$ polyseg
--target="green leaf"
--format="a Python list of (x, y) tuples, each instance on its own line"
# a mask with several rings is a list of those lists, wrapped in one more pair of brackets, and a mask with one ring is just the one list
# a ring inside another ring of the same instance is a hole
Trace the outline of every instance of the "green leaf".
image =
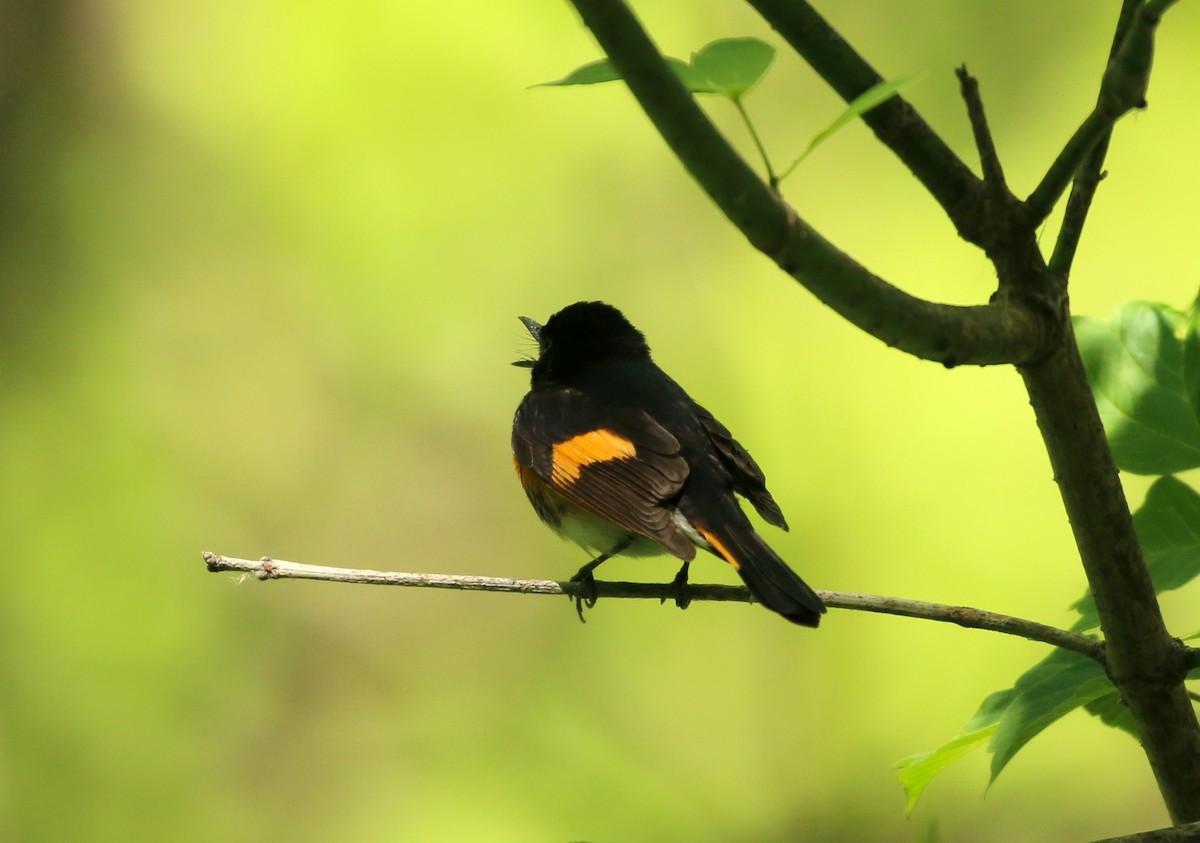
[(780, 176), (780, 180), (791, 174), (807, 156), (826, 140), (845, 126), (893, 96), (919, 79), (923, 74), (916, 75), (893, 80), (886, 80), (873, 86), (850, 102), (846, 109), (827, 127), (816, 135), (801, 154)]
[(697, 74), (711, 85), (711, 90), (737, 101), (760, 80), (774, 59), (776, 49), (757, 38), (726, 38), (711, 42), (692, 55), (691, 66)]
[(717, 93), (717, 89), (693, 66), (682, 60), (668, 57), (666, 60), (668, 64), (672, 68), (688, 90), (693, 93)]
[(541, 87), (587, 85), (613, 81), (621, 79), (621, 75), (609, 59), (605, 58), (579, 67), (560, 79), (536, 84), (531, 87)]
[(1109, 322), (1089, 317), (1075, 318), (1075, 331), (1091, 387), (1118, 468), (1136, 474), (1169, 474), (1200, 466), (1200, 425), (1185, 392), (1183, 372), (1183, 344), (1174, 332), (1184, 319), (1181, 313), (1164, 305), (1145, 302), (1129, 302), (1118, 308)]
[(911, 813), (924, 790), (934, 776), (954, 761), (987, 742), (996, 731), (996, 725), (1003, 711), (1011, 701), (1014, 691), (1010, 689), (991, 694), (984, 700), (979, 709), (964, 726), (958, 735), (934, 751), (908, 757), (896, 763), (895, 768), (899, 770), (898, 779), (906, 794), (906, 813)]
[[(1133, 517), (1134, 525), (1156, 593), (1178, 589), (1200, 575), (1200, 494), (1175, 477), (1165, 476), (1157, 480), (1149, 489), (1145, 499)], [(1100, 625), (1094, 602), (1089, 591), (1071, 607), (1082, 615), (1072, 627), (1072, 631), (1080, 632)]]
[(1013, 688), (1014, 694), (1010, 703), (1001, 714), (989, 748), (993, 754), (991, 776), (993, 783), (1005, 766), (1026, 743), (1047, 727), (1071, 711), (1115, 692), (1102, 667), (1094, 660), (1073, 651), (1057, 650), (1019, 677)]
[(1117, 704), (1117, 692), (1098, 663), (1074, 651), (1056, 650), (1019, 677), (1013, 687), (989, 695), (957, 736), (936, 750), (904, 759), (895, 765), (900, 771), (898, 778), (907, 796), (907, 809), (910, 813), (931, 779), (951, 763), (986, 742), (992, 755), (991, 782), (995, 779), (1021, 748), (1044, 729), (1074, 709), (1084, 706), (1095, 708), (1092, 712), (1111, 725), (1123, 728), (1132, 724), (1127, 715), (1111, 708)]
[(1200, 306), (1194, 307), (1188, 322), (1183, 344), (1183, 371), (1184, 389), (1194, 415), (1200, 418)]
[[(561, 79), (537, 84), (531, 87), (543, 87), (589, 85), (621, 80), (623, 77), (609, 59), (605, 58), (579, 67)], [(665, 61), (692, 93), (714, 93), (714, 88), (685, 61), (671, 57), (665, 57)]]

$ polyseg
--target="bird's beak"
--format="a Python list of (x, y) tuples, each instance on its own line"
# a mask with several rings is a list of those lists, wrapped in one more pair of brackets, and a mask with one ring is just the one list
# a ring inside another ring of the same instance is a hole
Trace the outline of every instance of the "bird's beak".
[[(540, 336), (542, 325), (529, 317), (521, 316), (519, 318), (534, 339), (540, 343)], [(515, 361), (511, 364), (518, 367), (531, 368), (534, 366), (535, 361), (531, 359), (524, 359)]]
[(540, 336), (542, 325), (530, 318), (525, 316), (520, 316), (519, 319), (525, 326), (531, 335), (535, 340), (540, 342)]

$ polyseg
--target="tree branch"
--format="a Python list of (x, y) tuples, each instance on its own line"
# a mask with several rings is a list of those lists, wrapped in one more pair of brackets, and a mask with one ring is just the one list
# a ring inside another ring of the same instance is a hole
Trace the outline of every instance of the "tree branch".
[(1127, 503), (1069, 323), (1060, 351), (1042, 363), (1020, 369), (1044, 440), (1105, 635), (1109, 675), (1133, 714), (1141, 742), (1174, 823), (1200, 820), (1200, 727), (1183, 683), (1186, 674), (1185, 649), (1168, 633), (1144, 560)]
[[(1069, 322), (1059, 350), (1041, 363), (1020, 367), (1059, 488), (1106, 638), (1107, 671), (1133, 716), (1141, 742), (1173, 822), (1178, 824), (1200, 820), (1200, 727), (1185, 684), (1189, 651), (1170, 636), (1162, 617), (1120, 481), (1085, 373)], [(1154, 32), (1161, 14), (1174, 0), (1136, 4), (1125, 1), (1114, 39), (1114, 53), (1105, 72), (1096, 109), (1052, 166), (1024, 210), (1039, 222), (1048, 212), (1072, 173), (1079, 173), (1045, 280), (1064, 285), (1100, 173), (1112, 123), (1131, 108), (1143, 106), (1152, 57)]]
[(1184, 825), (1180, 825), (1100, 840), (1093, 841), (1093, 843), (1186, 843), (1192, 841), (1200, 840), (1200, 823), (1191, 823)]
[(1051, 271), (1064, 280), (1068, 278), (1092, 202), (1100, 182), (1104, 179), (1103, 164), (1106, 157), (1111, 136), (1111, 131), (1095, 147), (1073, 181), (1063, 219), (1048, 266)]
[(762, 181), (707, 118), (667, 65), (628, 7), (620, 0), (571, 0), (665, 141), (715, 203), (757, 248), (844, 318), (882, 341), (918, 357), (947, 365), (1019, 363), (1040, 359), (1052, 349), (1060, 333), (1056, 320), (1047, 318), (1046, 312), (1014, 297), (1001, 297), (994, 304), (964, 307), (932, 303), (910, 295), (879, 278), (827, 241)]
[[(202, 556), (209, 572), (238, 572), (252, 575), (261, 580), (280, 579), (303, 579), (347, 583), (535, 594), (579, 596), (580, 584), (572, 581), (533, 580), (457, 575), (391, 572), (310, 565), (263, 558), (257, 561), (234, 558), (206, 552)], [(1020, 637), (1077, 652), (1103, 663), (1105, 646), (1100, 640), (1024, 619), (967, 607), (864, 594), (829, 591), (817, 591), (828, 607), (887, 614), (956, 624), (962, 627), (987, 630)], [(655, 584), (606, 581), (595, 581), (595, 596), (608, 598), (669, 600), (679, 596), (675, 583)], [(754, 599), (744, 586), (688, 584), (685, 591), (686, 598), (693, 601), (754, 603)]]

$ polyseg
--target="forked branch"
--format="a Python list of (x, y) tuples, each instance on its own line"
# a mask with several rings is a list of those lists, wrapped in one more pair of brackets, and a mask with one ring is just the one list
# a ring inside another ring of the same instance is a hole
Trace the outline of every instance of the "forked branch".
[[(571, 0), (667, 144), (700, 185), (753, 245), (845, 319), (882, 341), (918, 357), (951, 365), (1025, 363), (1044, 358), (1060, 337), (1059, 326), (1041, 310), (1007, 297), (986, 305), (960, 306), (935, 303), (913, 296), (877, 276), (825, 239), (761, 179), (709, 120), (669, 66), (623, 0)], [(935, 156), (945, 167), (954, 169), (953, 160)]]

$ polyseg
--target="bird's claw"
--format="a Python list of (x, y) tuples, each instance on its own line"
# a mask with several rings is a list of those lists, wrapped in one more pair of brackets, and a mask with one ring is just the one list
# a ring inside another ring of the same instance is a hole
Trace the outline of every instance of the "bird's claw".
[[(673, 580), (668, 585), (670, 590), (674, 592), (673, 598), (676, 606), (681, 609), (686, 609), (690, 605), (691, 599), (688, 593), (688, 586), (689, 580), (688, 576), (690, 563), (685, 562), (678, 572)], [(664, 596), (660, 601), (660, 605), (666, 602), (667, 596)]]
[(574, 585), (572, 596), (580, 621), (586, 623), (584, 615), (584, 607), (590, 609), (594, 607), (598, 599), (596, 583), (592, 571), (595, 565), (589, 564), (580, 569), (569, 581)]

